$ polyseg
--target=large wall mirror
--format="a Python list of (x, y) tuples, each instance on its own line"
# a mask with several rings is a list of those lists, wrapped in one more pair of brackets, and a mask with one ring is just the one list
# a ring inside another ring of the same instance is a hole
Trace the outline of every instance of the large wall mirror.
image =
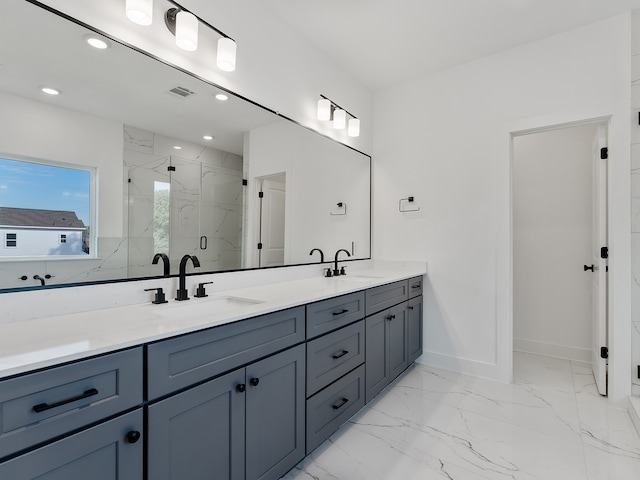
[[(197, 255), (201, 262), (199, 273), (316, 263), (321, 259), (311, 249), (320, 248), (329, 256), (342, 247), (351, 252), (353, 260), (370, 258), (370, 157), (307, 129), (275, 113), (109, 38), (106, 50), (87, 45), (88, 28), (25, 0), (5, 0), (0, 21), (0, 230), (0, 290), (163, 276), (163, 263), (152, 264), (155, 253), (167, 254), (174, 275), (183, 254)], [(43, 86), (59, 90), (57, 96), (42, 92)], [(215, 98), (226, 93), (227, 100)]]

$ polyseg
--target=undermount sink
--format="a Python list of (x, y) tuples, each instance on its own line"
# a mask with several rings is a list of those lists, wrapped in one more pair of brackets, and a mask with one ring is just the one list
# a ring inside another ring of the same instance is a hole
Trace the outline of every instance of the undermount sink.
[(177, 302), (170, 305), (159, 306), (154, 312), (159, 315), (170, 318), (178, 318), (190, 316), (204, 316), (208, 314), (217, 314), (221, 312), (228, 312), (243, 307), (259, 304), (264, 302), (260, 300), (231, 296), (221, 296), (217, 297), (209, 297), (204, 299), (192, 298), (189, 303), (181, 302)]

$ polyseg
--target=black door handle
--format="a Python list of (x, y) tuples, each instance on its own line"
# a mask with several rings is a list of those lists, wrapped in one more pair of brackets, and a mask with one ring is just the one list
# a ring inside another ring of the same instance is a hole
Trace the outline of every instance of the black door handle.
[(250, 380), (250, 384), (255, 387), (256, 386), (258, 385), (260, 381), (259, 378), (251, 378)]
[(583, 268), (585, 272), (589, 270), (593, 272), (594, 272), (594, 266), (593, 264), (589, 266), (588, 265), (584, 265)]
[(77, 396), (63, 400), (50, 404), (44, 403), (38, 404), (33, 407), (33, 410), (38, 413), (64, 405), (70, 403), (93, 396), (99, 393), (97, 389), (93, 388), (88, 390)]

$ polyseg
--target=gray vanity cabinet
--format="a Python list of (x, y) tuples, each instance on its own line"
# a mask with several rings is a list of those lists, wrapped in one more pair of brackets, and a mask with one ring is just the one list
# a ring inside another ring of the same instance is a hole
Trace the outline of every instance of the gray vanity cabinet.
[(407, 344), (408, 362), (409, 364), (413, 363), (416, 359), (422, 355), (423, 345), (423, 324), (422, 320), (423, 312), (423, 299), (422, 294), (418, 296), (410, 299), (407, 303)]
[(148, 480), (212, 479), (221, 480), (261, 480), (278, 479), (305, 456), (304, 439), (305, 397), (304, 390), (305, 362), (304, 345), (299, 345), (162, 400), (148, 407)]

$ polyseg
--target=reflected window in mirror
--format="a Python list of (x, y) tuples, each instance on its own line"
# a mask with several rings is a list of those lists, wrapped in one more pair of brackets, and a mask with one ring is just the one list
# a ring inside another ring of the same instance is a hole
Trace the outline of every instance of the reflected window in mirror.
[(91, 221), (93, 205), (91, 201), (93, 170), (52, 163), (47, 161), (20, 160), (3, 156), (0, 160), (0, 232), (4, 240), (3, 247), (0, 251), (0, 258), (10, 259), (17, 258), (92, 257)]

